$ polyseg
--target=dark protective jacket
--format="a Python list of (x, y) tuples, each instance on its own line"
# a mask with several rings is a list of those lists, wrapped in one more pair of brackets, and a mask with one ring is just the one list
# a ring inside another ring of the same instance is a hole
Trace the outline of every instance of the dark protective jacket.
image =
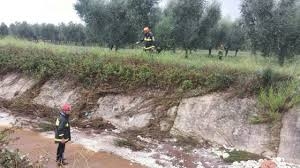
[(70, 127), (69, 120), (69, 115), (66, 114), (62, 112), (60, 112), (60, 114), (58, 118), (56, 119), (55, 128), (55, 142), (58, 143), (62, 141), (60, 140), (64, 138), (66, 141), (70, 141), (71, 139)]
[(148, 32), (150, 33), (145, 33), (144, 35), (144, 39), (140, 41), (143, 41), (145, 45), (144, 48), (144, 50), (149, 50), (155, 48), (155, 39), (152, 33), (153, 32)]

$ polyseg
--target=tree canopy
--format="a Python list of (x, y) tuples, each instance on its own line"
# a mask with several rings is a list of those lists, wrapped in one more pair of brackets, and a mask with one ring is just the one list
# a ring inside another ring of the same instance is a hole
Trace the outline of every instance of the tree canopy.
[(263, 56), (268, 57), (274, 55), (278, 56), (278, 61), (282, 66), (287, 57), (292, 57), (295, 50), (298, 44), (295, 42), (299, 40), (299, 22), (294, 19), (297, 18), (297, 9), (299, 12), (299, 4), (297, 8), (296, 0), (242, 0), (242, 7), (241, 11), (243, 20), (246, 28), (248, 37), (251, 41), (251, 45), (253, 50), (254, 51), (258, 50), (262, 52)]

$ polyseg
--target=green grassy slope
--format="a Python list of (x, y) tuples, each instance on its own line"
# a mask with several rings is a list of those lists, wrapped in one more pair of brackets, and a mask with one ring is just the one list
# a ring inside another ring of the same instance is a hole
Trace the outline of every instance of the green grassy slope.
[[(296, 62), (288, 63), (284, 68), (277, 65), (276, 60), (263, 58), (258, 56), (254, 57), (247, 52), (241, 52), (239, 57), (226, 57), (223, 61), (219, 61), (216, 57), (207, 57), (207, 52), (202, 50), (192, 53), (188, 59), (184, 58), (184, 53), (181, 51), (174, 53), (168, 51), (163, 53), (150, 55), (142, 51), (142, 49), (122, 49), (117, 52), (98, 47), (85, 47), (61, 45), (56, 45), (42, 42), (36, 43), (12, 38), (8, 37), (0, 40), (0, 69), (2, 73), (10, 71), (17, 71), (34, 75), (38, 77), (53, 77), (58, 78), (69, 77), (88, 86), (99, 83), (106, 83), (115, 84), (129, 88), (148, 87), (167, 89), (181, 89), (186, 90), (190, 89), (203, 88), (211, 91), (222, 90), (226, 89), (230, 87), (238, 89), (238, 86), (245, 88), (245, 85), (255, 91), (264, 86), (268, 79), (267, 83), (285, 80), (292, 76), (299, 76), (300, 69)], [(272, 69), (272, 75), (264, 73), (267, 68)]]

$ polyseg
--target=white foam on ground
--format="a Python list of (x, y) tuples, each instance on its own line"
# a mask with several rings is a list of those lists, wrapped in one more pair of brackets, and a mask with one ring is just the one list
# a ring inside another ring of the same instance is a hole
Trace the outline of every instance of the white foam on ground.
[(4, 110), (1, 110), (0, 113), (0, 126), (5, 127), (11, 127), (16, 121), (15, 117), (9, 114), (10, 113), (1, 112)]
[[(141, 164), (148, 167), (155, 168), (175, 168), (169, 160), (173, 160), (168, 156), (163, 156), (164, 164), (163, 166), (158, 164), (156, 159), (152, 158), (153, 155), (158, 153), (158, 151), (144, 152), (137, 151), (133, 151), (130, 149), (126, 148), (118, 147), (114, 145), (115, 140), (119, 139), (118, 137), (104, 133), (96, 135), (87, 135), (75, 129), (72, 129), (72, 140), (75, 144), (79, 144), (92, 151), (97, 152), (109, 152), (115, 154), (133, 162)], [(49, 132), (45, 133), (42, 133), (42, 135), (49, 138), (53, 138), (53, 132)]]

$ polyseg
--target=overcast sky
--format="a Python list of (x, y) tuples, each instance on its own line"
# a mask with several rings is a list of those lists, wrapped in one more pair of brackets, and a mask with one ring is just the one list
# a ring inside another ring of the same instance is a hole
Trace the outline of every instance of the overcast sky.
[[(77, 23), (84, 23), (80, 19), (76, 13), (73, 6), (76, 0), (0, 0), (0, 23), (3, 22), (9, 25), (11, 23), (18, 21), (26, 21), (31, 24), (38, 23), (52, 23), (57, 24), (63, 22), (67, 23), (71, 21)], [(239, 12), (239, 4), (240, 0), (219, 0), (222, 4), (222, 13), (225, 17), (229, 16), (232, 20), (236, 18), (240, 15)]]
[(226, 17), (228, 16), (233, 20), (239, 17), (240, 15), (240, 0), (218, 0), (221, 2), (222, 6), (222, 15)]

